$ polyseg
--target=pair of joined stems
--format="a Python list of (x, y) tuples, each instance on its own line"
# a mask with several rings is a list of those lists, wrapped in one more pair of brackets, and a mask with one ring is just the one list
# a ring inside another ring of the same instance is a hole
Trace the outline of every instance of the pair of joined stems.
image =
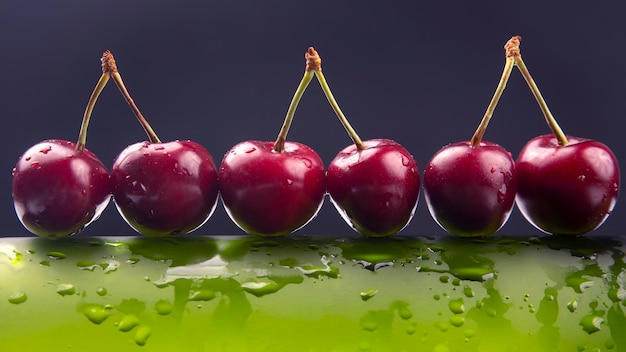
[(522, 59), (519, 48), (521, 40), (521, 36), (513, 36), (504, 46), (506, 59), (504, 69), (500, 80), (495, 92), (479, 125), (470, 141), (470, 145), (479, 145), (481, 141), (498, 102), (505, 88), (513, 67), (516, 66), (519, 70), (527, 83), (539, 106), (550, 128), (557, 139), (559, 145), (564, 146), (568, 144), (568, 140), (550, 111), (536, 84), (531, 76), (527, 67)]
[(288, 132), (294, 117), (297, 106), (304, 92), (315, 75), (318, 80), (323, 91), (328, 101), (352, 140), (356, 146), (357, 150), (361, 150), (365, 149), (364, 144), (343, 113), (334, 97), (326, 80), (322, 72), (321, 65), (321, 59), (313, 47), (310, 47), (305, 55), (306, 63), (305, 73), (298, 87), (290, 104), (284, 121), (273, 148), (274, 152), (283, 152), (284, 146)]
[(110, 51), (105, 51), (101, 59), (102, 65), (102, 74), (95, 87), (90, 97), (85, 110), (82, 121), (78, 139), (75, 150), (83, 152), (86, 144), (87, 131), (91, 116), (96, 103), (99, 96), (110, 79), (112, 78), (129, 105), (131, 109), (144, 129), (151, 143), (161, 143), (159, 138), (138, 108), (129, 93), (124, 84), (121, 76), (118, 71), (114, 57)]

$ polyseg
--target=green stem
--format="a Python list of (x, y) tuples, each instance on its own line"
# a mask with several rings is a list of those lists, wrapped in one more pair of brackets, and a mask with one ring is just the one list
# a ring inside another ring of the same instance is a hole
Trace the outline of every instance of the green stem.
[(515, 60), (515, 63), (528, 85), (531, 91), (536, 99), (549, 126), (561, 146), (565, 146), (569, 143), (567, 138), (549, 109), (541, 93), (525, 65), (519, 52), (514, 56)]
[(321, 70), (321, 69), (315, 71), (315, 74), (331, 106), (350, 137), (356, 146), (357, 150), (364, 150), (365, 146), (359, 136), (353, 128), (341, 110), (333, 95)]
[(108, 82), (110, 77), (109, 73), (103, 73), (97, 83), (90, 97), (82, 120), (81, 127), (79, 133), (78, 140), (75, 147), (77, 151), (81, 152), (85, 149), (86, 143), (87, 133), (88, 127), (93, 110), (93, 109), (100, 94)]
[(118, 71), (113, 55), (108, 50), (103, 57), (103, 71), (110, 73), (110, 74), (118, 88), (124, 97), (128, 104), (149, 138), (150, 142), (155, 143), (161, 143), (161, 141), (141, 112), (130, 95), (124, 84), (121, 76)]
[(479, 145), (482, 141), (485, 132), (497, 105), (505, 89), (514, 65), (514, 59), (512, 53), (519, 50), (518, 48), (519, 42), (510, 39), (504, 46), (505, 50), (506, 60), (502, 75), (492, 98), (480, 123), (470, 141), (470, 144), (474, 146)]
[(276, 152), (280, 152), (284, 151), (284, 147), (288, 133), (294, 117), (296, 109), (301, 98), (312, 79), (314, 75), (312, 71), (306, 70), (302, 79), (292, 99), (287, 112), (285, 119), (274, 144), (273, 150)]

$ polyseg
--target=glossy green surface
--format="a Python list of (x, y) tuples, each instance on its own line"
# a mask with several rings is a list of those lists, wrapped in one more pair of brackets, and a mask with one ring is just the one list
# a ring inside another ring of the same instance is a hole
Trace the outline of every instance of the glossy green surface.
[(623, 242), (612, 239), (578, 238), (537, 238), (438, 239), (397, 237), (377, 239), (359, 238), (342, 239), (300, 236), (272, 239), (253, 237), (209, 237), (190, 236), (177, 238), (74, 238), (55, 242), (38, 238), (0, 238), (0, 351), (446, 351), (626, 351), (626, 289), (624, 285), (626, 269)]

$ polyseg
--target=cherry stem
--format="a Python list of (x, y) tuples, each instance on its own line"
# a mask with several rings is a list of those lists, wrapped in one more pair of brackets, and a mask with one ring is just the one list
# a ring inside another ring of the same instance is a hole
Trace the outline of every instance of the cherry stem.
[(342, 124), (358, 150), (364, 150), (365, 148), (364, 144), (343, 113), (335, 99), (325, 78), (322, 72), (321, 65), (321, 59), (313, 47), (309, 47), (307, 54), (315, 60), (316, 66), (312, 67), (324, 93), (326, 96), (328, 101)]
[(141, 112), (130, 95), (124, 84), (121, 76), (118, 71), (114, 57), (110, 51), (106, 51), (103, 55), (102, 60), (103, 64), (102, 65), (103, 73), (110, 74), (121, 93), (124, 97), (133, 112), (149, 138), (150, 142), (155, 143), (161, 143), (161, 141)]
[[(565, 146), (569, 143), (567, 138), (549, 109), (539, 89), (530, 74), (523, 60), (518, 49), (514, 55), (515, 63), (525, 80), (539, 105), (546, 120), (550, 128), (557, 139), (560, 146)], [(516, 39), (519, 43), (521, 40), (521, 36), (515, 36)]]
[(295, 114), (296, 109), (306, 89), (313, 78), (314, 74), (309, 68), (309, 59), (305, 53), (305, 57), (307, 60), (307, 66), (303, 77), (295, 92), (288, 109), (285, 119), (274, 144), (273, 151), (278, 152), (284, 151), (285, 142)]
[(497, 105), (505, 89), (514, 65), (513, 53), (519, 50), (519, 41), (511, 39), (504, 45), (506, 59), (504, 68), (500, 80), (492, 98), (480, 123), (470, 141), (471, 146), (479, 145), (482, 141), (485, 132)]
[(97, 83), (90, 97), (85, 110), (82, 121), (77, 143), (75, 149), (80, 152), (84, 151), (86, 144), (87, 132), (93, 110), (93, 109), (100, 94), (108, 82), (110, 77), (110, 74), (103, 73)]

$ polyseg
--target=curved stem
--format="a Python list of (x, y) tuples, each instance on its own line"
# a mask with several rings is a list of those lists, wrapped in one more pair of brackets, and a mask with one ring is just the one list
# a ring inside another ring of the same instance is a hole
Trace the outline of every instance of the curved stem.
[(284, 146), (286, 141), (287, 135), (294, 117), (297, 106), (306, 89), (313, 77), (313, 73), (309, 71), (306, 71), (294, 95), (290, 104), (285, 118), (276, 140), (274, 144), (273, 150), (276, 152), (280, 152), (284, 151)]
[[(542, 112), (550, 128), (561, 146), (565, 146), (569, 143), (567, 138), (549, 109), (540, 91), (531, 76), (518, 50), (518, 52), (514, 55), (515, 63), (525, 80), (539, 105)], [(519, 36), (517, 40), (522, 40)]]
[(142, 114), (127, 90), (119, 73), (113, 56), (111, 52), (107, 51), (103, 57), (102, 62), (103, 72), (109, 73), (130, 107), (152, 143), (162, 143), (143, 115)]
[(322, 72), (321, 65), (321, 60), (316, 52), (313, 48), (309, 48), (309, 55), (317, 57), (319, 64), (314, 68), (315, 74), (328, 101), (342, 124), (358, 150), (366, 149), (361, 139), (351, 125), (348, 120), (343, 113), (335, 99), (325, 78)]
[(515, 41), (513, 38), (504, 45), (506, 60), (502, 75), (492, 98), (480, 123), (470, 141), (470, 144), (474, 146), (480, 144), (489, 123), (503, 92), (504, 91), (514, 65), (513, 51), (519, 51), (519, 41)]
[(88, 127), (93, 110), (93, 109), (100, 94), (108, 82), (110, 77), (109, 73), (103, 73), (97, 83), (90, 97), (85, 110), (80, 129), (77, 143), (75, 149), (80, 152), (84, 151), (86, 144), (86, 140)]

